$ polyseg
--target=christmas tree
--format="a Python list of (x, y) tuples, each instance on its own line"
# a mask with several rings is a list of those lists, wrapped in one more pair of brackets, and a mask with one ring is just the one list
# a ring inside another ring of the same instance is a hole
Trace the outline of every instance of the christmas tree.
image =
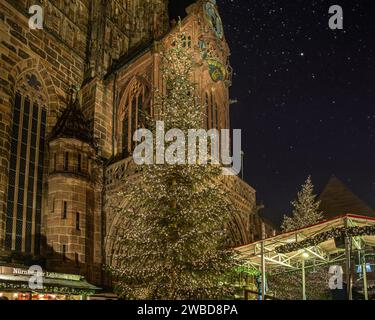
[(285, 215), (283, 221), (281, 228), (285, 232), (293, 231), (320, 222), (323, 218), (322, 212), (319, 210), (320, 202), (316, 200), (316, 196), (313, 191), (314, 187), (312, 183), (311, 176), (309, 176), (306, 181), (302, 186), (302, 190), (298, 193), (297, 200), (291, 202), (293, 208), (293, 212), (292, 217)]
[[(284, 300), (302, 300), (302, 282), (301, 273), (299, 270), (290, 272), (270, 273), (268, 276), (268, 285), (277, 299)], [(327, 270), (330, 268), (326, 265), (309, 268), (305, 270), (306, 276), (305, 274), (306, 295), (308, 300), (328, 300), (330, 296), (330, 291), (327, 285), (330, 276)]]
[[(126, 209), (119, 209), (126, 221), (121, 234), (116, 240), (117, 253), (114, 258), (115, 262), (110, 270), (116, 283), (115, 290), (120, 297), (130, 299), (160, 299), (164, 300), (195, 299), (215, 299), (225, 297), (232, 293), (231, 287), (226, 284), (225, 277), (234, 267), (233, 251), (229, 250), (226, 227), (233, 211), (226, 194), (222, 191), (220, 180), (222, 173), (220, 166), (209, 163), (205, 165), (198, 162), (191, 164), (181, 161), (188, 152), (185, 146), (185, 154), (176, 151), (176, 164), (152, 164), (140, 166), (137, 178), (126, 184), (126, 189), (121, 195), (129, 205)], [(194, 63), (192, 54), (183, 44), (184, 35), (180, 33), (176, 38), (171, 49), (163, 53), (163, 76), (166, 87), (165, 92), (155, 91), (155, 102), (156, 118), (164, 121), (165, 131), (177, 127), (187, 136), (188, 129), (201, 129), (205, 114), (197, 96), (195, 86), (191, 79)], [(173, 148), (174, 140), (168, 145)]]

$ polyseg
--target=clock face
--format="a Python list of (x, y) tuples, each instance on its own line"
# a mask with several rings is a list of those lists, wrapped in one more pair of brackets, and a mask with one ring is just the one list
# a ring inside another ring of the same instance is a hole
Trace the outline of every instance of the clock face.
[(218, 38), (222, 39), (224, 34), (223, 29), (222, 21), (214, 3), (210, 1), (209, 1), (204, 5), (205, 11), (205, 15), (208, 22)]

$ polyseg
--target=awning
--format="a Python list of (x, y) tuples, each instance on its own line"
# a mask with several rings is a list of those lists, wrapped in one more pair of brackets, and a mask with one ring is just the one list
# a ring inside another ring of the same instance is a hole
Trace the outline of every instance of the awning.
[(6, 275), (0, 274), (0, 290), (10, 290), (31, 291), (49, 293), (73, 294), (76, 295), (88, 295), (93, 294), (102, 289), (89, 283), (83, 278), (79, 280), (59, 279), (55, 279), (43, 277), (43, 289), (33, 290), (29, 289), (29, 282), (30, 276), (20, 275)]
[(260, 269), (262, 257), (261, 256), (261, 245), (264, 244), (265, 258), (268, 270), (280, 268), (294, 270), (298, 270), (300, 266), (302, 254), (305, 261), (312, 260), (319, 261), (323, 263), (332, 263), (340, 259), (344, 259), (344, 254), (342, 248), (337, 247), (335, 240), (347, 234), (353, 238), (353, 245), (356, 249), (360, 249), (366, 246), (375, 246), (375, 218), (348, 214), (292, 232), (285, 233), (269, 238), (235, 248), (239, 258), (247, 265), (256, 269)]
[(347, 296), (350, 301), (353, 297), (352, 292), (352, 265), (351, 258), (353, 249), (357, 251), (362, 271), (364, 298), (368, 301), (368, 287), (366, 267), (366, 260), (374, 258), (375, 234), (375, 218), (348, 214), (297, 230), (235, 248), (240, 265), (244, 272), (257, 271), (261, 273), (262, 299), (265, 299), (266, 283), (266, 272), (278, 273), (282, 274), (291, 271), (301, 270), (302, 282), (302, 299), (306, 299), (305, 269), (309, 266), (316, 267), (320, 265), (331, 265), (345, 262), (345, 272), (347, 287)]

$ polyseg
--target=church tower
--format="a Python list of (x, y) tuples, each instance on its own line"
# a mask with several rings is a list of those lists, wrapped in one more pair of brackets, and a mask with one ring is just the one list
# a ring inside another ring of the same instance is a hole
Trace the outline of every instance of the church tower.
[[(134, 146), (132, 135), (135, 130), (146, 125), (144, 115), (155, 116), (154, 89), (165, 90), (162, 71), (162, 51), (171, 47), (178, 32), (183, 31), (184, 46), (195, 56), (196, 65), (193, 75), (202, 104), (202, 126), (207, 129), (230, 129), (229, 112), (232, 71), (229, 61), (230, 54), (216, 0), (78, 0), (38, 1), (43, 8), (45, 27), (41, 30), (30, 31), (28, 21), (29, 0), (0, 1), (0, 72), (1, 77), (0, 96), (0, 263), (22, 262), (25, 266), (39, 264), (49, 271), (84, 275), (91, 282), (100, 286), (108, 280), (101, 267), (105, 261), (109, 266), (116, 249), (113, 242), (122, 223), (122, 217), (110, 204), (118, 206), (117, 191), (123, 190), (125, 180), (135, 178), (136, 168), (131, 162)], [(250, 239), (249, 214), (255, 203), (255, 191), (237, 176), (224, 178), (223, 188), (239, 210), (230, 229), (235, 244), (249, 243)], [(67, 92), (72, 85), (81, 87), (79, 99), (72, 98), (61, 114), (55, 111), (66, 105)], [(181, 28), (172, 22), (181, 18)]]
[(149, 0), (149, 9), (151, 13), (150, 17), (150, 21), (151, 33), (152, 39), (159, 39), (168, 32), (169, 28), (168, 2), (167, 0)]
[(91, 281), (97, 281), (100, 273), (95, 268), (95, 263), (100, 263), (100, 242), (101, 237), (99, 232), (100, 212), (100, 190), (96, 187), (95, 174), (98, 174), (98, 168), (95, 164), (95, 143), (90, 131), (88, 123), (82, 113), (78, 99), (72, 100), (58, 119), (48, 142), (49, 146), (50, 160), (48, 179), (48, 212), (45, 212), (47, 249), (47, 269), (59, 272), (68, 272), (85, 275)]
[(91, 21), (89, 39), (88, 58), (87, 75), (91, 76), (98, 75), (103, 76), (111, 70), (120, 58), (124, 57), (135, 50), (148, 45), (153, 41), (159, 39), (167, 33), (169, 29), (168, 0), (127, 0), (123, 1), (115, 0), (110, 1), (92, 0), (91, 7)]

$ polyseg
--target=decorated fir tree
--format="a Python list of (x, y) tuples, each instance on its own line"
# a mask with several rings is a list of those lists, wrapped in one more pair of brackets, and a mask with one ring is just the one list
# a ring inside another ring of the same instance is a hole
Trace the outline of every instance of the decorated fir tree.
[(297, 200), (291, 202), (293, 209), (293, 213), (291, 217), (285, 215), (283, 221), (281, 228), (284, 232), (293, 231), (320, 222), (323, 218), (322, 212), (319, 209), (320, 201), (316, 200), (316, 196), (314, 193), (314, 187), (312, 183), (311, 176), (309, 176), (306, 181), (302, 186), (302, 190), (298, 193)]
[[(220, 185), (220, 176), (223, 172), (219, 166), (211, 164), (204, 165), (200, 163), (191, 164), (181, 161), (188, 153), (185, 147), (185, 154), (178, 152), (171, 152), (176, 158), (176, 165), (162, 164), (142, 165), (136, 178), (126, 184), (126, 189), (121, 195), (128, 204), (127, 209), (119, 209), (126, 222), (123, 227), (122, 234), (116, 240), (117, 253), (114, 258), (114, 265), (110, 270), (116, 283), (115, 291), (123, 298), (133, 299), (213, 299), (226, 297), (232, 291), (225, 281), (226, 272), (233, 270), (234, 265), (233, 252), (227, 248), (227, 227), (232, 211), (227, 197)], [(165, 131), (177, 127), (187, 136), (187, 129), (201, 129), (204, 118), (203, 109), (196, 94), (196, 88), (191, 79), (194, 62), (192, 55), (182, 44), (183, 35), (179, 34), (172, 48), (163, 54), (163, 75), (166, 88), (165, 93), (155, 92), (155, 107), (157, 119), (164, 121)], [(166, 154), (175, 148), (172, 140), (166, 147)]]
[[(282, 272), (275, 274), (272, 273), (268, 274), (268, 285), (276, 299), (285, 300), (302, 300), (302, 279), (300, 270), (296, 271)], [(305, 271), (306, 275), (305, 276), (306, 294), (307, 300), (328, 300), (331, 294), (327, 285), (330, 276), (327, 271), (329, 267), (325, 265), (321, 266), (317, 266), (312, 268), (307, 268)]]

